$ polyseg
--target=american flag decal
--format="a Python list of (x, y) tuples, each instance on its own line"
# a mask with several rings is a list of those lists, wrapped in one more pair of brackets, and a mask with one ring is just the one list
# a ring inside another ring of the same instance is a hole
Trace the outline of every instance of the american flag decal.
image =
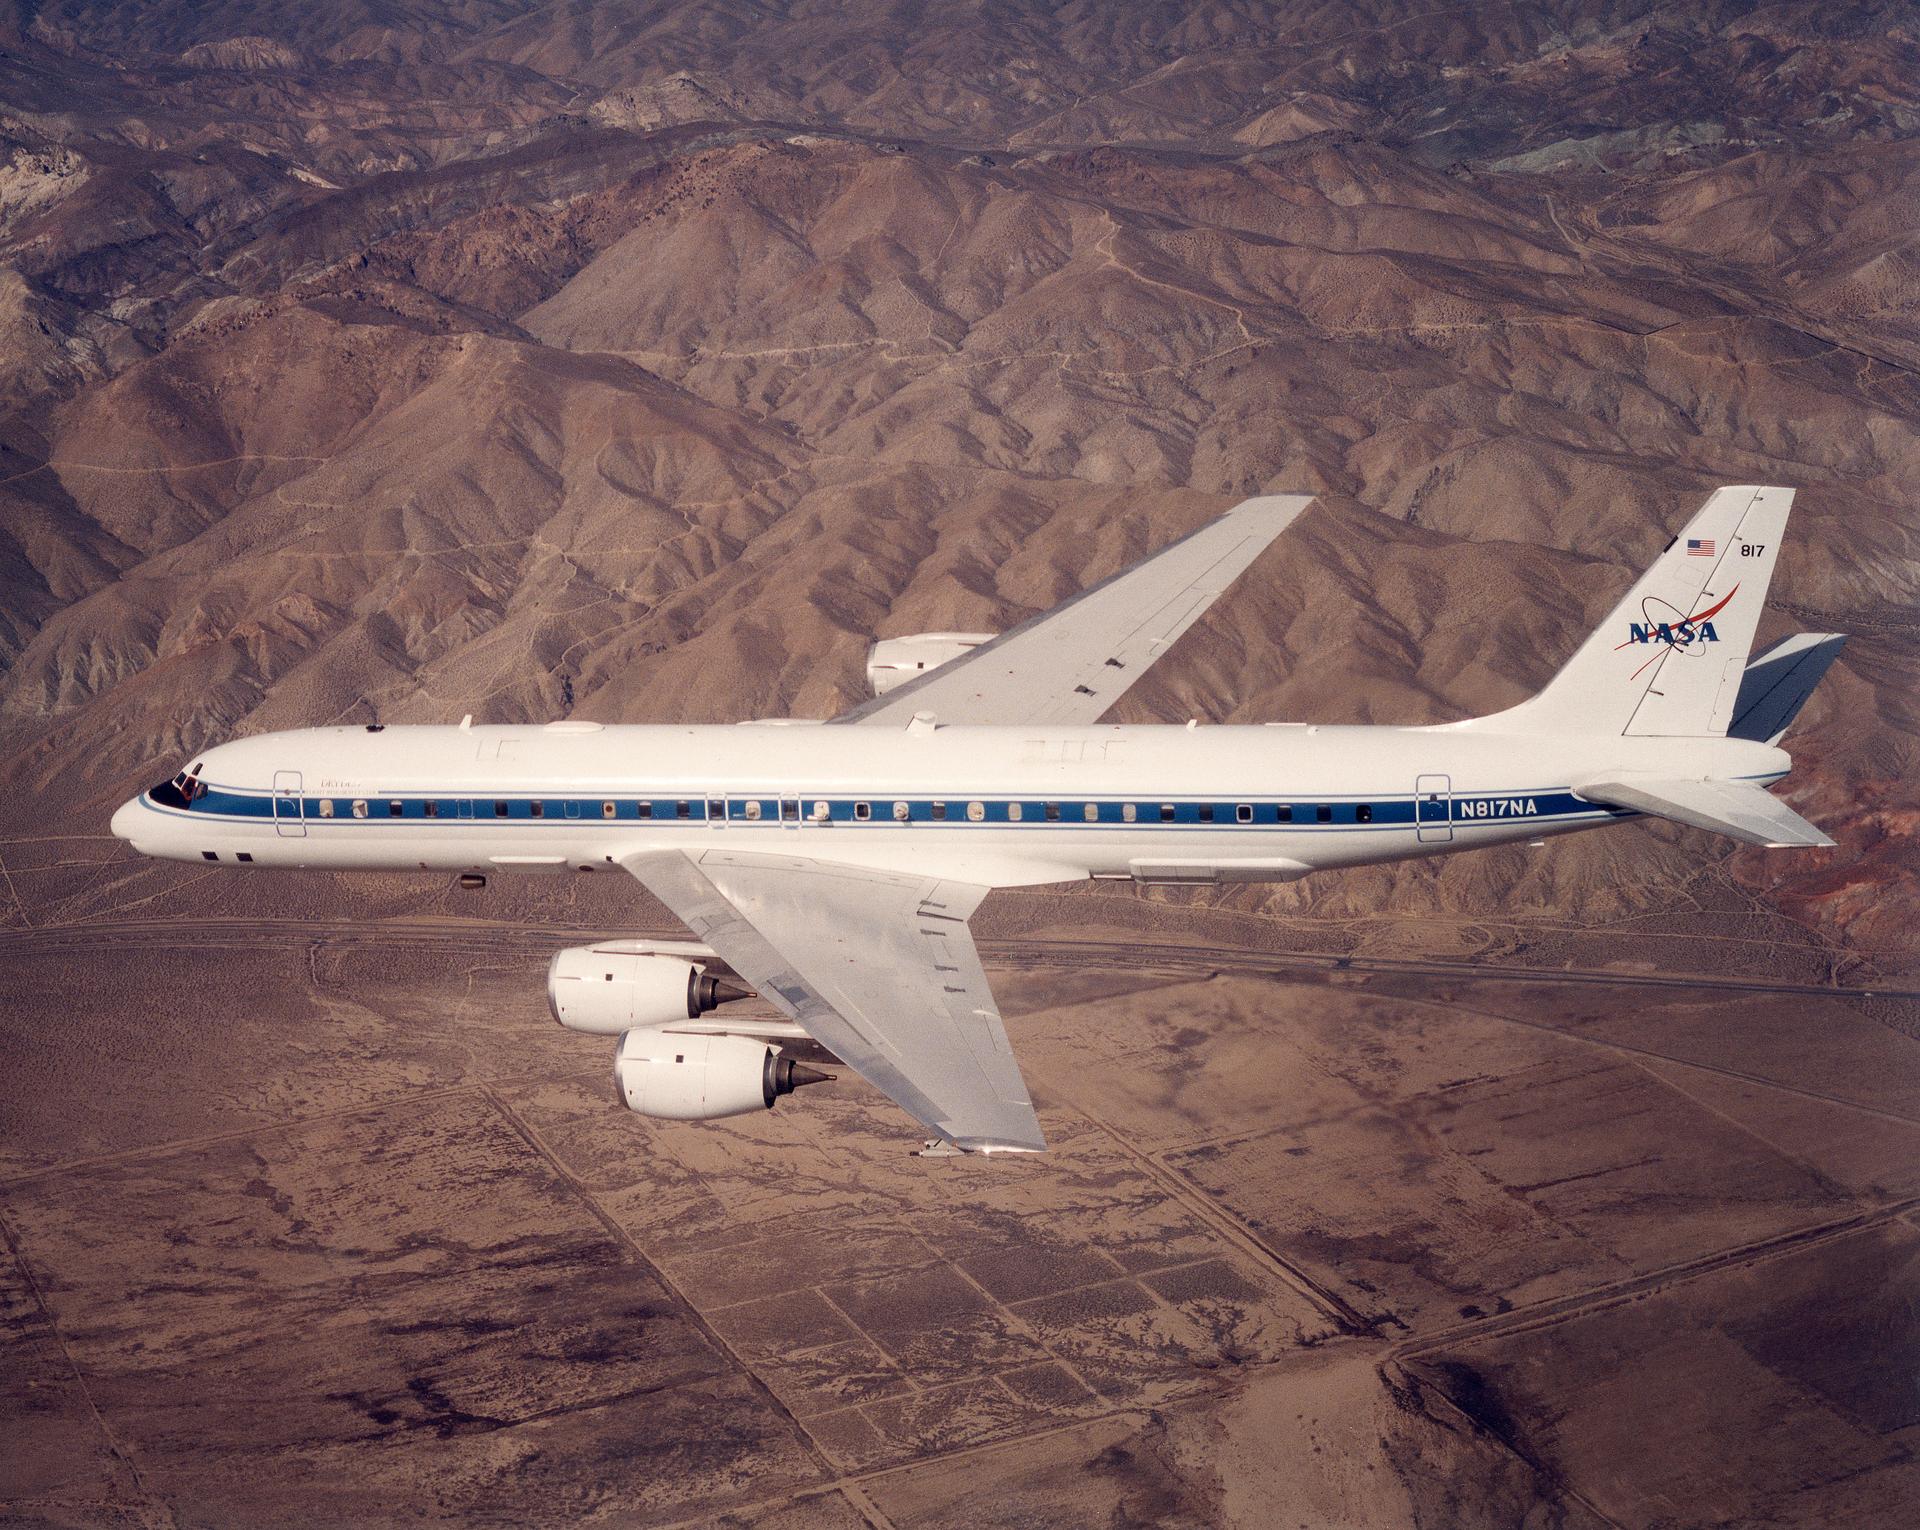
[(1686, 545), (1687, 556), (1708, 557), (1714, 556), (1715, 544), (1714, 539), (1698, 539), (1688, 538)]

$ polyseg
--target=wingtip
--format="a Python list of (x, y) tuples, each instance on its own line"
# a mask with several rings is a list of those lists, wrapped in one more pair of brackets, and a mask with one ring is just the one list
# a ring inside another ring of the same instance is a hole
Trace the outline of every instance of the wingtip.
[(1037, 1137), (1031, 1140), (1019, 1140), (972, 1138), (955, 1143), (964, 1152), (986, 1156), (998, 1154), (1029, 1154), (1042, 1153), (1048, 1150), (1044, 1138)]
[(1314, 494), (1295, 492), (1280, 492), (1252, 496), (1239, 502), (1229, 510), (1227, 514), (1245, 513), (1251, 515), (1267, 514), (1292, 516), (1298, 514), (1318, 497)]
[(915, 1155), (923, 1157), (943, 1157), (964, 1155), (992, 1156), (998, 1154), (1027, 1154), (1042, 1153), (1048, 1150), (1044, 1137), (1037, 1135), (1029, 1140), (1020, 1140), (980, 1137), (955, 1138), (944, 1136), (927, 1139)]

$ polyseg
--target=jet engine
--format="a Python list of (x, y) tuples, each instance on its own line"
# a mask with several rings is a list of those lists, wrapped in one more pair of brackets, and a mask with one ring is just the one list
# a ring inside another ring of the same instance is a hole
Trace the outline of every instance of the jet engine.
[(879, 696), (904, 683), (957, 658), (992, 639), (994, 634), (942, 632), (876, 641), (871, 647), (866, 668), (868, 682), (873, 695)]
[(631, 1111), (652, 1117), (679, 1120), (717, 1119), (771, 1107), (779, 1096), (832, 1077), (783, 1056), (765, 1043), (737, 1036), (688, 1034), (635, 1028), (623, 1037), (613, 1070), (620, 1099)]
[(750, 997), (750, 992), (729, 977), (709, 971), (708, 963), (688, 958), (696, 953), (712, 957), (705, 948), (684, 942), (615, 941), (557, 952), (550, 965), (547, 989), (550, 1011), (561, 1026), (587, 1034), (614, 1035), (641, 1027), (657, 1027), (695, 1019), (729, 1001)]

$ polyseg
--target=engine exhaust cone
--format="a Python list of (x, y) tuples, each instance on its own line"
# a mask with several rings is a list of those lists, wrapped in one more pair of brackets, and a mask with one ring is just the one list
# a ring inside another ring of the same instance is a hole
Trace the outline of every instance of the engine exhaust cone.
[(690, 970), (688, 993), (688, 1018), (693, 1019), (716, 1008), (721, 1004), (753, 997), (752, 991), (739, 986), (726, 978), (714, 976), (695, 966)]
[(778, 1096), (791, 1093), (799, 1087), (820, 1082), (833, 1081), (837, 1076), (820, 1071), (781, 1055), (769, 1053), (764, 1078), (765, 1103), (770, 1107)]

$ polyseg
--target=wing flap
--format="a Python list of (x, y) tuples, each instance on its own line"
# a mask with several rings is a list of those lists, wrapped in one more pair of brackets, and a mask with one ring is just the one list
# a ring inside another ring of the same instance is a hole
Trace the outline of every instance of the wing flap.
[(1096, 722), (1313, 500), (1311, 495), (1275, 495), (1249, 499), (1183, 539), (1000, 636), (837, 717), (832, 722), (904, 726), (917, 712), (930, 712), (943, 724), (1076, 726)]
[(1772, 848), (1831, 846), (1835, 842), (1755, 782), (1716, 780), (1674, 780), (1636, 775), (1624, 775), (1575, 786), (1575, 794), (1590, 801), (1628, 808), (1724, 835), (1748, 844)]
[(944, 1139), (968, 1151), (1042, 1151), (1046, 1145), (966, 922), (988, 889), (972, 884), (843, 866), (805, 858), (715, 850), (632, 854), (621, 863), (749, 984), (856, 1072)]

